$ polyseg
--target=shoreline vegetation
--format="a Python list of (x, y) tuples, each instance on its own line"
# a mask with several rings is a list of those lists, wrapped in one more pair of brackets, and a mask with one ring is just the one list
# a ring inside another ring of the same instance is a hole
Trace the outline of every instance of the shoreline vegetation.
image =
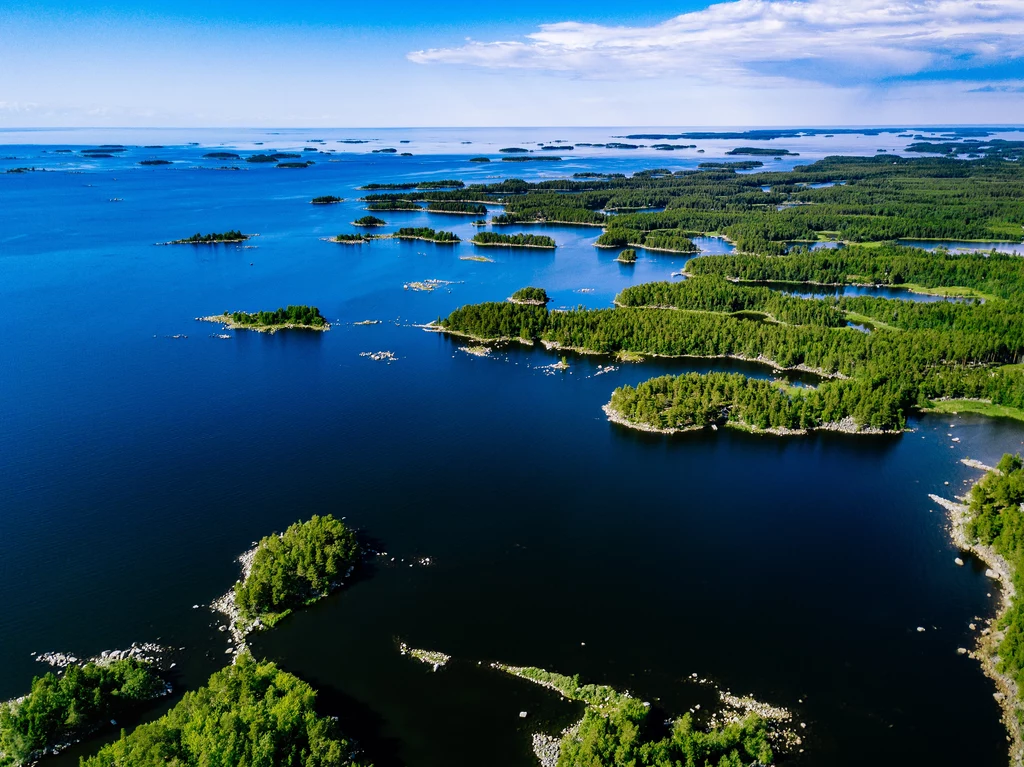
[(222, 323), (226, 329), (238, 330), (242, 329), (273, 334), (279, 330), (292, 329), (326, 331), (330, 329), (330, 325), (320, 313), (318, 308), (301, 305), (290, 305), (286, 308), (280, 308), (273, 312), (263, 311), (253, 313), (241, 312), (224, 312), (223, 314), (196, 318), (197, 321)]
[(529, 287), (525, 287), (516, 291), (506, 300), (511, 303), (522, 305), (546, 306), (551, 300), (545, 290), (541, 288)]
[(344, 198), (331, 195), (317, 196), (311, 200), (311, 204), (318, 205), (336, 204), (344, 202)]
[(222, 244), (241, 243), (256, 235), (248, 235), (236, 230), (231, 230), (223, 233), (202, 234), (198, 232), (190, 237), (171, 241), (163, 244), (173, 245), (192, 244)]
[(353, 744), (341, 735), (336, 718), (320, 716), (315, 709), (316, 693), (306, 682), (280, 669), (273, 663), (255, 661), (247, 651), (238, 655), (234, 664), (214, 673), (204, 687), (185, 694), (182, 700), (156, 721), (140, 725), (129, 734), (122, 730), (120, 739), (102, 747), (96, 755), (81, 760), (82, 767), (158, 767), (169, 764), (178, 767), (203, 767), (214, 764), (231, 765), (273, 765), (277, 767), (309, 767), (315, 765), (342, 767), (365, 767)]
[(535, 248), (542, 249), (553, 249), (557, 247), (555, 241), (551, 237), (521, 233), (515, 234), (507, 234), (485, 231), (481, 231), (474, 235), (471, 240), (472, 244), (481, 247)]
[(72, 663), (66, 665), (61, 673), (49, 672), (32, 680), (30, 691), (27, 695), (14, 701), (0, 703), (0, 766), (15, 767), (33, 763), (47, 755), (59, 753), (67, 746), (103, 728), (113, 717), (121, 715), (144, 703), (169, 693), (171, 689), (156, 671), (153, 664), (135, 657), (118, 659), (100, 659), (79, 665)]
[[(1016, 600), (1024, 586), (1024, 464), (1019, 455), (1005, 454), (996, 467), (989, 467), (966, 458), (961, 463), (987, 473), (971, 487), (967, 496), (953, 501), (934, 494), (928, 496), (948, 512), (950, 537), (956, 548), (973, 554), (988, 566), (985, 575), (1000, 583), (1000, 603), (995, 615), (979, 633), (971, 657), (980, 662), (983, 671), (995, 684), (997, 691), (994, 696), (999, 705), (1008, 734), (1010, 763), (1016, 767), (1024, 763), (1024, 700), (1021, 696), (1024, 678), (1024, 606)], [(957, 653), (966, 654), (966, 649), (962, 648)]]
[(352, 226), (367, 227), (367, 228), (384, 226), (388, 223), (380, 218), (369, 215), (368, 216), (364, 216), (352, 222)]

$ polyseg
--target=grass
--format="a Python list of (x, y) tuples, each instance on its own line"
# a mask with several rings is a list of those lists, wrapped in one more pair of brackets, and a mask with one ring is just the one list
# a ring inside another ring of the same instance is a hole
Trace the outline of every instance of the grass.
[(966, 287), (949, 286), (929, 287), (912, 283), (904, 283), (890, 286), (896, 288), (902, 288), (918, 293), (950, 297), (978, 298), (988, 301), (998, 300), (997, 296), (985, 293), (975, 289)]
[(887, 330), (900, 331), (901, 329), (874, 318), (854, 312), (847, 311), (845, 314), (847, 321), (865, 326), (875, 330)]
[(928, 412), (952, 414), (968, 412), (983, 415), (989, 417), (1004, 417), (1024, 421), (1024, 410), (1017, 408), (994, 404), (984, 401), (955, 399), (951, 400), (942, 400), (929, 402), (929, 407), (922, 411)]
[(797, 386), (788, 383), (784, 380), (773, 380), (772, 385), (785, 392), (791, 397), (798, 397), (803, 396), (809, 391), (808, 387)]

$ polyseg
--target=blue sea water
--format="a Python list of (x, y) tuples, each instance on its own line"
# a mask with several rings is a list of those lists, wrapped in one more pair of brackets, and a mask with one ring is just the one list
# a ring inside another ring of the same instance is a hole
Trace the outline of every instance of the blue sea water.
[[(177, 688), (194, 688), (228, 659), (223, 633), (205, 605), (238, 577), (234, 557), (259, 537), (317, 512), (345, 516), (387, 551), (354, 586), (254, 640), (254, 651), (307, 678), (379, 765), (530, 765), (529, 732), (561, 729), (579, 713), (538, 689), (487, 670), (488, 661), (536, 665), (631, 689), (677, 714), (710, 697), (709, 689), (688, 682), (691, 673), (794, 711), (806, 743), (792, 764), (1004, 764), (1005, 741), (991, 684), (955, 648), (972, 646), (968, 623), (991, 614), (997, 595), (978, 561), (960, 569), (929, 492), (952, 496), (977, 474), (958, 463), (966, 455), (990, 462), (1024, 443), (1020, 425), (968, 415), (919, 418), (904, 437), (817, 436), (791, 440), (722, 432), (666, 439), (609, 425), (600, 409), (615, 387), (672, 371), (724, 369), (772, 378), (767, 368), (738, 362), (654, 361), (604, 371), (610, 360), (572, 356), (567, 374), (544, 369), (557, 358), (540, 348), (510, 346), (481, 359), (459, 351), (463, 343), (416, 327), (467, 303), (502, 299), (526, 284), (547, 288), (555, 307), (606, 307), (626, 285), (674, 277), (687, 258), (641, 251), (634, 267), (615, 263), (617, 252), (592, 247), (600, 229), (530, 226), (558, 241), (556, 252), (386, 241), (353, 246), (324, 242), (364, 213), (359, 185), (448, 178), (476, 181), (689, 167), (724, 154), (736, 142), (699, 142), (707, 152), (576, 150), (561, 163), (500, 163), (497, 148), (558, 140), (604, 142), (633, 130), (444, 131), (160, 132), (137, 131), (0, 133), (0, 168), (39, 167), (50, 171), (0, 175), (0, 300), (4, 313), (0, 361), (0, 699), (22, 694), (42, 667), (31, 653), (58, 649), (84, 656), (142, 640), (178, 646)], [(233, 332), (194, 318), (223, 311), (273, 308), (290, 303), (316, 304), (334, 326), (326, 334)], [(827, 154), (873, 153), (898, 138), (841, 136), (777, 142), (802, 154), (765, 167), (784, 168)], [(211, 151), (297, 150), (325, 141), (310, 168), (284, 169), (201, 157)], [(429, 226), (472, 237), (471, 216), (387, 213), (388, 227)], [(260, 235), (243, 246), (156, 246), (179, 236), (235, 228)], [(437, 672), (398, 655), (397, 641), (453, 654), (454, 665)], [(130, 146), (113, 158), (85, 159), (79, 150), (104, 143)], [(69, 765), (112, 732), (51, 761)], [(328, 193), (347, 199), (339, 205), (312, 206), (309, 199)], [(430, 293), (404, 287), (431, 278), (447, 283)], [(172, 159), (171, 166), (140, 167), (139, 159)], [(370, 153), (393, 145), (413, 158)], [(393, 351), (394, 363), (360, 355)], [(467, 162), (478, 153), (496, 158), (490, 165)], [(711, 253), (729, 250), (722, 242), (701, 242)]]

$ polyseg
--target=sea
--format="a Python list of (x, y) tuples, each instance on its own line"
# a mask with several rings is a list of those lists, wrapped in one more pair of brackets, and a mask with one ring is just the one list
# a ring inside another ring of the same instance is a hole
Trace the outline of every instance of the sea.
[[(632, 692), (668, 717), (713, 708), (719, 689), (787, 708), (802, 742), (787, 765), (1004, 765), (1008, 748), (993, 685), (958, 648), (970, 648), (1000, 598), (982, 563), (955, 551), (932, 493), (952, 498), (980, 476), (960, 459), (992, 462), (1024, 445), (1024, 424), (966, 414), (917, 416), (904, 436), (758, 436), (724, 430), (661, 437), (610, 424), (602, 411), (614, 388), (668, 373), (730, 371), (767, 379), (781, 375), (757, 363), (665, 359), (633, 363), (569, 354), (566, 372), (550, 368), (560, 357), (537, 346), (497, 345), (484, 357), (466, 353), (467, 343), (422, 328), (466, 303), (503, 300), (525, 285), (546, 288), (554, 308), (607, 307), (627, 285), (676, 278), (688, 257), (640, 251), (635, 266), (616, 263), (617, 251), (594, 248), (599, 228), (542, 225), (510, 228), (554, 237), (556, 251), (474, 248), (474, 216), (387, 212), (381, 234), (412, 225), (454, 231), (465, 241), (455, 246), (387, 240), (352, 246), (327, 242), (365, 214), (360, 185), (452, 179), (473, 183), (696, 167), (750, 141), (698, 140), (693, 150), (576, 147), (553, 162), (502, 163), (499, 148), (610, 142), (651, 129), (315, 129), (306, 130), (176, 129), (1, 130), (0, 156), (0, 700), (21, 696), (47, 667), (38, 654), (59, 651), (83, 658), (144, 641), (171, 647), (173, 694), (43, 763), (69, 767), (126, 728), (153, 718), (232, 660), (222, 619), (207, 606), (239, 578), (238, 556), (260, 538), (317, 513), (345, 518), (376, 553), (347, 588), (252, 639), (252, 651), (313, 684), (322, 713), (336, 716), (377, 767), (531, 767), (533, 732), (557, 733), (580, 717), (580, 706), (491, 668), (493, 662), (541, 667)], [(893, 134), (810, 136), (756, 143), (800, 154), (763, 159), (766, 170), (786, 170), (828, 155), (899, 153), (909, 140)], [(290, 304), (316, 305), (332, 325), (328, 333), (231, 331), (195, 318), (228, 311), (273, 309)], [(191, 235), (233, 229), (256, 235), (242, 245), (158, 245)], [(254, 152), (298, 153), (309, 167), (283, 168), (243, 161)], [(438, 670), (399, 653), (401, 642), (453, 656)], [(339, 205), (310, 205), (321, 194), (345, 198)], [(728, 242), (706, 241), (709, 254), (729, 252)]]

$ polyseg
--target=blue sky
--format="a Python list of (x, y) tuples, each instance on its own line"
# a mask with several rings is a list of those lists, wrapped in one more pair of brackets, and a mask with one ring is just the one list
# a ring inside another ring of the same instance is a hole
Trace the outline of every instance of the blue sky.
[(762, 125), (1024, 123), (1024, 0), (741, 0), (626, 3), (522, 0), (513, 3), (419, 2), (184, 2), (29, 3), (7, 0), (0, 7), (0, 126), (263, 126)]

